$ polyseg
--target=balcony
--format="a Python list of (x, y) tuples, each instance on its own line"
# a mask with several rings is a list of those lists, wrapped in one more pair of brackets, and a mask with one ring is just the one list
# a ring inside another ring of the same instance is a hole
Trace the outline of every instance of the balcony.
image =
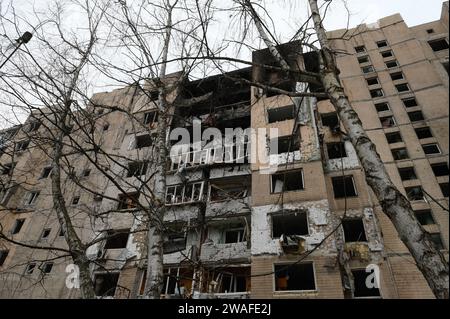
[(210, 241), (204, 243), (201, 249), (200, 258), (202, 261), (215, 262), (226, 261), (240, 259), (250, 259), (251, 255), (251, 251), (247, 246), (247, 241), (232, 243), (225, 243), (221, 244)]

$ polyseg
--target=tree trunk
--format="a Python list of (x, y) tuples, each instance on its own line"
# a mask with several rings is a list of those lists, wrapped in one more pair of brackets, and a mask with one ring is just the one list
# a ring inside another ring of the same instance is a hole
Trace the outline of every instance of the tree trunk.
[(384, 212), (391, 220), (403, 242), (409, 250), (427, 281), (436, 298), (449, 298), (449, 288), (448, 265), (443, 256), (435, 247), (428, 234), (419, 223), (415, 217), (409, 201), (401, 194), (392, 182), (374, 145), (367, 135), (358, 116), (351, 106), (339, 79), (337, 66), (322, 23), (317, 4), (317, 0), (309, 0), (315, 29), (322, 49), (323, 68), (322, 73), (322, 83), (343, 124), (356, 151), (365, 173), (367, 182), (374, 192)]

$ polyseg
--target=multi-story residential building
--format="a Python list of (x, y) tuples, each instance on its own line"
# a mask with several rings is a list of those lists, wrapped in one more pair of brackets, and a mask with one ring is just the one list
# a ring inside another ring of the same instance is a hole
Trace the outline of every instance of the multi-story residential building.
[[(274, 65), (267, 49), (252, 53), (255, 66), (194, 81), (179, 82), (180, 74), (171, 74), (164, 81), (178, 85), (170, 94), (171, 153), (166, 182), (164, 229), (164, 298), (229, 298), (432, 298), (433, 294), (368, 185), (356, 153), (330, 102), (324, 98), (292, 97), (251, 85), (250, 82), (268, 84), (287, 91), (321, 91), (318, 83), (305, 84), (261, 65)], [(363, 24), (354, 29), (329, 31), (345, 91), (382, 159), (394, 184), (408, 197), (419, 221), (448, 260), (448, 42), (448, 2), (444, 2), (440, 20), (408, 28), (399, 14), (383, 18), (374, 24)], [(80, 238), (86, 242), (96, 241), (86, 252), (93, 261), (91, 271), (97, 295), (121, 298), (136, 298), (143, 294), (146, 277), (147, 234), (140, 231), (146, 213), (140, 208), (150, 206), (154, 167), (153, 136), (159, 123), (152, 81), (148, 81), (145, 92), (134, 86), (95, 95), (89, 108), (93, 117), (92, 123), (75, 123), (72, 134), (79, 150), (93, 144), (85, 139), (87, 129), (104, 152), (94, 162), (84, 154), (74, 154), (65, 171), (64, 195)], [(11, 239), (29, 245), (67, 247), (59, 223), (52, 209), (49, 146), (39, 135), (51, 119), (44, 111), (32, 113), (25, 124), (1, 132), (1, 170), (2, 191), (0, 217), (3, 233)], [(80, 291), (66, 287), (71, 259), (56, 252), (15, 245), (12, 241), (0, 240), (0, 296), (11, 298), (36, 297), (77, 298)], [(280, 46), (280, 50), (294, 69), (319, 70), (315, 53), (298, 53), (295, 42)], [(265, 143), (257, 144), (243, 131), (265, 129)], [(370, 290), (366, 284), (367, 270), (375, 271), (380, 284)], [(241, 133), (227, 136), (227, 128)], [(267, 133), (278, 128), (277, 138)], [(189, 140), (183, 139), (182, 132), (189, 132)]]

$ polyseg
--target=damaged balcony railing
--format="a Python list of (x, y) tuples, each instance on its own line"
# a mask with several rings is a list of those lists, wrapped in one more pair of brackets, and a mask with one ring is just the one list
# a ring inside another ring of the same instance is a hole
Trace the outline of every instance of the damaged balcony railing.
[(243, 143), (239, 143), (215, 147), (210, 147), (199, 150), (195, 150), (171, 156), (171, 165), (170, 169), (173, 170), (201, 165), (209, 165), (219, 163), (244, 163), (248, 161), (250, 152), (250, 142), (245, 142)]

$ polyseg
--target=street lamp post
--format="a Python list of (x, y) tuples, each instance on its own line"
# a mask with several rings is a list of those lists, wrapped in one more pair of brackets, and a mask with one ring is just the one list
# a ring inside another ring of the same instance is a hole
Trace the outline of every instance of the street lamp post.
[(9, 55), (6, 59), (5, 62), (4, 60), (0, 66), (0, 70), (5, 64), (11, 57), (19, 48), (22, 44), (25, 44), (29, 42), (32, 37), (32, 33), (28, 32), (25, 32), (20, 38), (16, 40), (15, 48), (14, 49)]

